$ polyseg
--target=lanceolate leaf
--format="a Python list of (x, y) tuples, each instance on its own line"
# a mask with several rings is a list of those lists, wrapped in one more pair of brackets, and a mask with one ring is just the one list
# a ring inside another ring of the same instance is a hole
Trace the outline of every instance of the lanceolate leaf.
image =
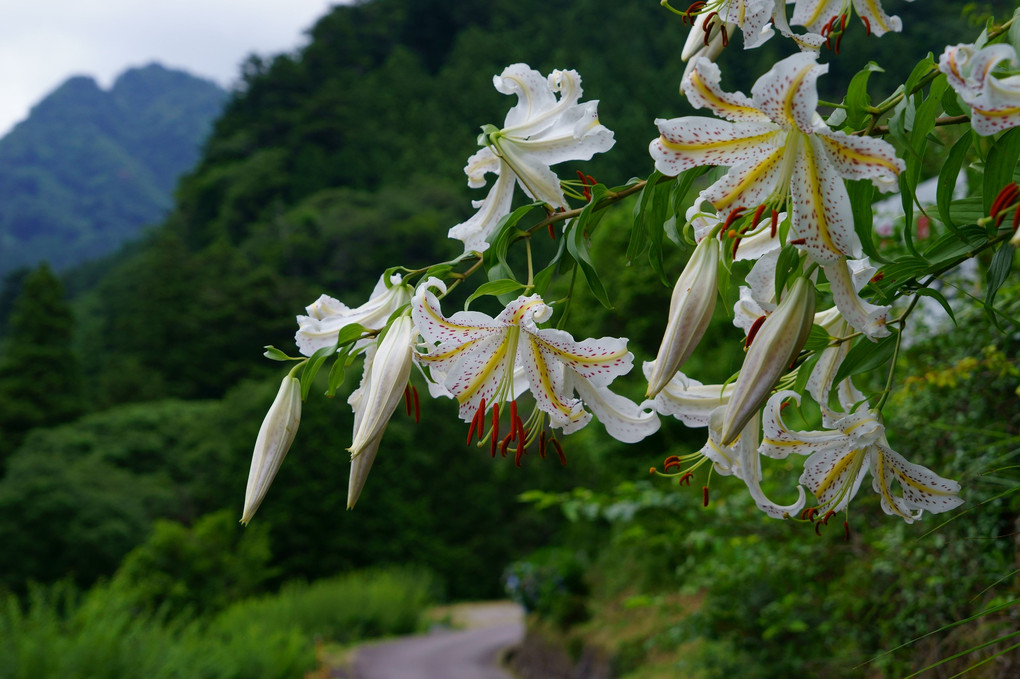
[(985, 168), (983, 187), (983, 214), (987, 215), (997, 194), (1012, 180), (1017, 169), (1017, 164), (1020, 157), (1020, 128), (1014, 128), (1009, 130), (996, 140), (988, 153)]
[(857, 340), (856, 344), (848, 352), (834, 378), (833, 384), (837, 384), (845, 378), (849, 376), (874, 370), (886, 364), (893, 357), (898, 339), (898, 332), (894, 329), (890, 335), (881, 339), (876, 344), (862, 338)]
[(998, 319), (993, 306), (996, 294), (1009, 275), (1014, 258), (1015, 246), (1009, 243), (1003, 243), (996, 252), (992, 259), (987, 272), (987, 288), (985, 300), (986, 310), (994, 322), (998, 325)]
[(936, 192), (937, 204), (941, 220), (945, 223), (948, 228), (958, 235), (958, 230), (952, 218), (950, 206), (962, 166), (972, 143), (972, 136), (968, 131), (952, 147), (939, 173), (938, 183)]
[(479, 286), (467, 299), (464, 307), (466, 311), (469, 307), (470, 303), (477, 298), (488, 295), (496, 296), (515, 292), (524, 288), (524, 284), (511, 279), (501, 279), (487, 282)]

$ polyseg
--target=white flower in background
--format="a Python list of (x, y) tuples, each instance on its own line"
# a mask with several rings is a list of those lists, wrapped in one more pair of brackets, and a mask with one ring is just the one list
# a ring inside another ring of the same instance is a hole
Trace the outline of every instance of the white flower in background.
[(653, 398), (668, 383), (695, 349), (703, 336), (712, 317), (717, 297), (717, 273), (719, 257), (719, 244), (715, 237), (705, 237), (696, 247), (673, 289), (666, 328), (648, 383), (646, 397)]
[(250, 522), (266, 495), (291, 446), (299, 426), (302, 406), (300, 380), (288, 374), (282, 381), (277, 394), (260, 428), (254, 448), (246, 490), (241, 523), (246, 524)]
[(861, 245), (853, 227), (851, 206), (843, 179), (869, 179), (881, 190), (888, 191), (904, 165), (890, 144), (877, 138), (852, 136), (830, 130), (815, 110), (818, 99), (814, 81), (829, 67), (817, 64), (815, 53), (801, 53), (782, 60), (754, 84), (751, 97), (722, 91), (718, 66), (698, 57), (682, 88), (693, 106), (707, 108), (730, 122), (695, 116), (656, 121), (661, 136), (650, 143), (650, 152), (659, 171), (670, 176), (701, 165), (730, 166), (729, 172), (702, 193), (721, 215), (765, 205), (780, 211), (792, 203), (792, 238), (803, 240), (802, 247), (819, 263), (834, 262), (846, 256), (861, 257)]
[[(851, 0), (796, 0), (791, 23), (804, 26), (814, 33), (822, 33), (823, 29), (842, 14), (849, 16)], [(870, 34), (881, 36), (888, 32), (902, 32), (902, 23), (899, 17), (886, 15), (880, 0), (852, 0), (853, 7)]]
[[(865, 407), (845, 416), (823, 409), (823, 424), (828, 429), (820, 431), (800, 431), (789, 428), (782, 419), (782, 403), (789, 399), (799, 403), (799, 395), (791, 391), (780, 391), (770, 398), (763, 415), (764, 436), (760, 450), (762, 454), (781, 459), (792, 453), (809, 455), (800, 481), (815, 493), (820, 511), (841, 512), (856, 494), (867, 471), (871, 471), (874, 491), (880, 494), (882, 508), (887, 514), (899, 516), (909, 523), (919, 519), (925, 510), (934, 513), (949, 511), (964, 502), (958, 495), (960, 487), (957, 482), (941, 477), (925, 467), (911, 463), (891, 449), (886, 439), (885, 430), (878, 414)], [(900, 494), (894, 493), (893, 482), (900, 486)]]
[(349, 484), (347, 509), (353, 508), (362, 490), (377, 453), (383, 434), (391, 416), (402, 398), (407, 387), (413, 360), (413, 341), (417, 334), (410, 316), (402, 315), (391, 324), (382, 338), (370, 346), (366, 352), (363, 376), (359, 388), (352, 393), (348, 400), (354, 412), (353, 442), (349, 449), (352, 464)]
[[(370, 330), (378, 330), (384, 327), (392, 314), (410, 301), (410, 287), (403, 284), (400, 274), (393, 274), (387, 284), (383, 277), (379, 279), (368, 301), (359, 307), (352, 309), (335, 299), (323, 294), (314, 302), (306, 307), (307, 315), (296, 316), (299, 327), (295, 337), (298, 348), (303, 355), (310, 356), (319, 348), (335, 346), (340, 331), (346, 326), (353, 324), (359, 324)], [(369, 343), (363, 340), (362, 345)]]
[(1020, 125), (1020, 75), (997, 77), (992, 73), (1003, 61), (1014, 70), (1018, 65), (1017, 53), (1011, 45), (999, 44), (988, 46), (978, 50), (972, 43), (946, 47), (939, 60), (939, 70), (945, 73), (951, 86), (965, 103), (972, 108), (971, 125), (976, 133), (985, 136)]
[(500, 219), (509, 213), (515, 184), (519, 184), (527, 195), (554, 208), (568, 208), (558, 177), (549, 166), (570, 160), (590, 160), (595, 153), (608, 151), (615, 142), (612, 132), (598, 121), (596, 101), (578, 103), (582, 93), (580, 76), (574, 71), (555, 70), (547, 78), (524, 64), (513, 64), (493, 79), (495, 89), (504, 94), (516, 94), (519, 102), (508, 112), (502, 129), (483, 135), (487, 146), (470, 157), (465, 168), (470, 188), (479, 188), (485, 185), (485, 173), (497, 174), (497, 178), (485, 200), (473, 202), (478, 212), (468, 220), (449, 229), (449, 237), (465, 242), (465, 251), (484, 251)]
[[(568, 434), (586, 425), (592, 417), (584, 408), (586, 404), (597, 414), (612, 436), (633, 443), (656, 431), (660, 425), (655, 414), (643, 411), (631, 401), (610, 391), (607, 386), (618, 376), (629, 372), (634, 357), (626, 349), (627, 339), (608, 337), (576, 341), (565, 331), (539, 328), (537, 324), (548, 319), (553, 311), (538, 296), (520, 297), (511, 303), (495, 318), (479, 312), (464, 311), (445, 318), (435, 295), (428, 288), (446, 289), (440, 281), (432, 278), (420, 287), (412, 302), (413, 318), (426, 343), (426, 351), (415, 356), (460, 404), (460, 416), (464, 421), (475, 422), (481, 412), (483, 425), (486, 421), (484, 412), (511, 402), (512, 414), (516, 412), (515, 398), (529, 389), (540, 411), (550, 416), (550, 425)], [(523, 423), (512, 418), (511, 428), (523, 431)], [(573, 398), (575, 389), (582, 398)], [(523, 381), (518, 369), (523, 367)]]

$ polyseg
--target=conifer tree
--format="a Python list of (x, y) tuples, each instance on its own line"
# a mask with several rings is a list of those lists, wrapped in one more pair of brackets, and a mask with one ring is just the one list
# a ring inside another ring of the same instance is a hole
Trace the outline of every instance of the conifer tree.
[(73, 315), (65, 299), (63, 285), (45, 262), (23, 280), (22, 292), (15, 302), (9, 323), (6, 349), (0, 361), (0, 464), (20, 445), (29, 429), (69, 421), (82, 412), (80, 368), (72, 349)]

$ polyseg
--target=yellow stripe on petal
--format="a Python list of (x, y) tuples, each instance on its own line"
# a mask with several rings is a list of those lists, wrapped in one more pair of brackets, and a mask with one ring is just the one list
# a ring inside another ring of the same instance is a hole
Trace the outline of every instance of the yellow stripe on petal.
[(748, 106), (740, 106), (719, 96), (716, 92), (701, 76), (696, 68), (689, 74), (687, 86), (693, 87), (706, 104), (720, 115), (729, 115), (735, 118), (768, 121), (768, 117), (758, 109)]
[(775, 130), (764, 134), (747, 137), (726, 139), (710, 141), (672, 142), (663, 135), (660, 135), (659, 141), (664, 147), (677, 152), (720, 149), (729, 146), (734, 146), (750, 144), (758, 144), (763, 143), (771, 137), (775, 135)]
[(488, 359), (477, 373), (467, 382), (463, 391), (456, 395), (458, 403), (462, 405), (473, 397), (503, 361), (508, 352), (508, 348), (512, 345), (516, 352), (516, 336), (517, 328), (510, 328), (504, 340)]
[(868, 9), (872, 19), (884, 33), (891, 30), (890, 25), (883, 21), (884, 13), (882, 9), (878, 4), (877, 0), (864, 0), (865, 4)]
[[(860, 450), (852, 450), (837, 461), (829, 471), (822, 479), (818, 486), (814, 491), (816, 496), (820, 499), (827, 495), (840, 479), (854, 463), (855, 460), (861, 452)], [(854, 479), (850, 478), (843, 484), (852, 483)]]
[(779, 162), (786, 151), (786, 146), (778, 146), (764, 159), (743, 175), (735, 186), (726, 189), (726, 194), (722, 197), (711, 201), (717, 210), (725, 211), (742, 197), (745, 192), (765, 175), (772, 171), (775, 165)]
[(538, 389), (552, 407), (569, 418), (573, 414), (573, 409), (562, 402), (555, 390), (549, 369), (541, 350), (539, 344), (546, 346), (534, 337), (529, 335), (529, 339), (532, 345), (532, 356), (539, 384), (531, 384), (533, 394)]
[(915, 518), (902, 512), (896, 502), (896, 498), (892, 494), (890, 486), (886, 477), (886, 465), (884, 455), (879, 452), (876, 456), (875, 469), (875, 479), (879, 487), (879, 491), (883, 498), (885, 506), (892, 512), (911, 523)]
[(815, 136), (822, 141), (832, 153), (849, 162), (856, 165), (879, 166), (884, 168), (897, 175), (901, 172), (901, 167), (896, 161), (877, 155), (865, 153), (856, 148), (841, 144), (835, 139), (827, 135), (819, 134)]
[(808, 186), (807, 196), (810, 200), (812, 210), (816, 218), (812, 226), (816, 228), (825, 248), (836, 253), (843, 253), (832, 240), (825, 208), (825, 201), (823, 197), (819, 180), (819, 167), (811, 144), (806, 143), (801, 145), (804, 154), (803, 158), (806, 165), (806, 170), (804, 179)]

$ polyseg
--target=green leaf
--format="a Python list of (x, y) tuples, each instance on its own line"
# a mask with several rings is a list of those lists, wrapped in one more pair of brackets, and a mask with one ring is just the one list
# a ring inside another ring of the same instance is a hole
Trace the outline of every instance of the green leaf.
[(894, 329), (891, 334), (875, 343), (863, 338), (859, 338), (843, 360), (832, 383), (837, 384), (847, 377), (877, 369), (891, 360), (897, 345), (899, 333)]
[(345, 378), (347, 361), (349, 349), (339, 355), (331, 367), (328, 379), (328, 386), (325, 395), (330, 398), (334, 397), (338, 388), (343, 384)]
[(832, 339), (828, 332), (821, 326), (815, 324), (812, 327), (808, 338), (803, 348), (804, 350), (813, 351), (821, 351), (828, 347)]
[[(605, 186), (598, 185), (592, 189), (592, 200), (578, 218), (574, 220), (566, 234), (568, 252), (579, 264), (586, 281), (593, 295), (604, 306), (609, 309), (613, 308), (607, 292), (597, 273), (589, 253), (589, 248), (585, 232), (585, 225), (597, 223), (598, 218), (592, 218), (590, 211), (592, 207), (606, 192)], [(590, 218), (584, 219), (586, 215)]]
[(873, 210), (872, 206), (874, 198), (875, 187), (869, 180), (845, 181), (850, 200), (855, 230), (862, 244), (863, 252), (875, 262), (881, 263), (887, 260), (880, 255), (873, 240)]
[(270, 360), (281, 361), (289, 361), (300, 360), (300, 359), (292, 357), (271, 345), (268, 345), (264, 347), (265, 349), (264, 356)]
[(998, 322), (993, 305), (997, 292), (1008, 277), (1012, 267), (1016, 247), (1007, 242), (1000, 246), (993, 257), (988, 269), (986, 279), (987, 283), (985, 300), (986, 310), (998, 327)]
[(950, 215), (952, 220), (957, 224), (964, 224), (971, 225), (976, 224), (978, 220), (987, 215), (987, 212), (990, 207), (990, 202), (988, 209), (983, 208), (982, 197), (973, 197), (965, 198), (954, 201), (950, 204)]
[(792, 272), (797, 269), (800, 263), (800, 253), (794, 246), (788, 245), (783, 247), (777, 259), (775, 279), (775, 300), (782, 300), (782, 291), (786, 286), (786, 282)]
[(870, 98), (867, 88), (868, 80), (872, 72), (884, 72), (875, 62), (869, 62), (862, 70), (855, 74), (850, 83), (844, 102), (846, 106), (847, 124), (851, 129), (862, 129), (868, 116), (868, 108), (870, 104)]
[(963, 164), (972, 143), (972, 137), (971, 133), (965, 133), (952, 147), (939, 173), (938, 183), (936, 192), (937, 204), (941, 220), (955, 233), (959, 232), (952, 218), (950, 206)]
[[(802, 394), (806, 392), (806, 386), (811, 374), (821, 357), (821, 350), (815, 350), (817, 351), (807, 358), (802, 364), (798, 366), (796, 379), (792, 390)], [(811, 332), (814, 333), (814, 327)]]
[(983, 215), (987, 215), (997, 194), (1012, 180), (1020, 157), (1020, 128), (1012, 128), (1000, 136), (993, 144), (987, 155), (983, 185)]
[(958, 325), (953, 311), (948, 301), (942, 293), (934, 289), (926, 287), (921, 287), (914, 292), (918, 295), (934, 299), (940, 304), (950, 317), (954, 324), (954, 325)]
[(517, 223), (529, 212), (543, 203), (537, 202), (519, 207), (501, 219), (496, 230), (496, 236), (491, 240), (492, 245), (485, 254), (486, 258), (495, 257), (512, 275), (512, 271), (506, 258), (510, 246), (518, 236)]
[(464, 309), (468, 310), (471, 302), (480, 297), (488, 295), (496, 296), (511, 293), (525, 288), (525, 285), (517, 281), (510, 279), (502, 279), (488, 282), (481, 285), (469, 296), (465, 302)]
[(336, 347), (334, 346), (323, 347), (314, 352), (305, 365), (299, 379), (301, 383), (301, 395), (302, 401), (307, 400), (312, 384), (318, 371), (325, 360), (336, 353)]
[(341, 347), (361, 338), (364, 333), (368, 332), (368, 329), (359, 324), (353, 323), (343, 327), (338, 334), (337, 346)]

